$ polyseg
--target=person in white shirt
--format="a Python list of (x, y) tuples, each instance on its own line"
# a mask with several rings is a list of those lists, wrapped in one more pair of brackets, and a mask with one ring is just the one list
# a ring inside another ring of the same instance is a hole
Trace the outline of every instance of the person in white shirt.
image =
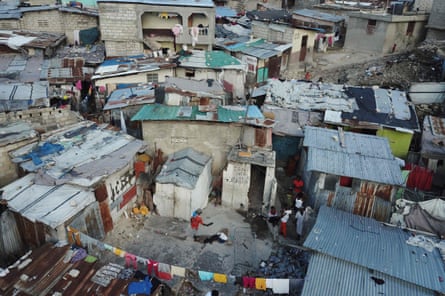
[(292, 210), (284, 210), (283, 214), (281, 218), (280, 231), (284, 238), (285, 237), (287, 236), (287, 223), (289, 219), (289, 217), (292, 212)]
[(296, 222), (296, 229), (297, 241), (298, 241), (302, 238), (303, 228), (304, 216), (304, 212), (303, 208), (299, 208), (301, 209), (298, 209), (295, 216)]

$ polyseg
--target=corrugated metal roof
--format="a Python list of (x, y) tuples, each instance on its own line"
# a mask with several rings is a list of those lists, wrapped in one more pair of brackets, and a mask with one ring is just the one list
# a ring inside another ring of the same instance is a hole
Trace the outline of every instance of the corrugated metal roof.
[[(132, 118), (131, 121), (142, 120), (196, 120), (196, 115), (199, 111), (197, 106), (170, 106), (159, 104), (152, 104), (148, 105), (144, 105)], [(184, 112), (187, 108), (190, 111)]]
[[(301, 296), (349, 295), (377, 295), (432, 296), (436, 294), (432, 291), (377, 271), (374, 271), (364, 267), (357, 265), (323, 254), (316, 253), (311, 255), (308, 269)], [(384, 284), (378, 285), (373, 278), (383, 280)]]
[(165, 6), (174, 6), (178, 7), (183, 6), (189, 7), (187, 6), (196, 7), (210, 7), (210, 8), (215, 6), (212, 0), (138, 0), (97, 0), (97, 3), (108, 3), (106, 2), (115, 3), (139, 3), (148, 5)]
[(281, 135), (289, 135), (299, 137), (304, 137), (304, 126), (309, 125), (315, 126), (319, 126), (322, 121), (322, 114), (319, 112), (315, 112), (299, 110), (293, 110), (276, 106), (264, 104), (263, 107), (263, 112), (273, 113), (274, 117), (273, 117), (276, 122), (273, 129), (273, 133)]
[(183, 78), (177, 77), (169, 77), (165, 80), (164, 84), (166, 88), (172, 88), (177, 89), (183, 91), (197, 93), (208, 94), (212, 96), (217, 96), (224, 97), (226, 93), (225, 92), (223, 86), (217, 81), (213, 79), (204, 79), (200, 80)]
[(0, 147), (4, 146), (21, 141), (26, 140), (30, 140), (33, 138), (37, 139), (38, 133), (35, 131), (30, 123), (23, 121), (19, 122), (11, 122), (0, 124)]
[(8, 202), (8, 206), (11, 210), (20, 214), (33, 222), (38, 221), (53, 228), (61, 225), (80, 212), (87, 206), (95, 201), (94, 192), (75, 186), (66, 184), (62, 185), (39, 185), (33, 183), (35, 174), (29, 174), (24, 178), (13, 182), (2, 189), (4, 191), (2, 198)]
[(385, 184), (398, 185), (403, 185), (403, 180), (398, 161), (392, 155), (387, 138), (350, 132), (343, 132), (344, 136), (343, 147), (340, 142), (341, 137), (337, 130), (306, 126), (303, 145), (308, 148), (308, 158), (307, 169), (310, 171), (315, 171), (342, 176), (346, 176)]
[[(323, 206), (319, 210), (316, 222), (310, 233), (304, 242), (304, 246), (317, 252), (358, 265), (366, 269), (377, 271), (413, 284), (435, 291), (445, 292), (445, 277), (443, 262), (439, 251), (435, 248), (431, 253), (422, 248), (410, 245), (406, 243), (411, 233), (396, 227), (387, 226), (373, 219), (360, 216)], [(388, 295), (405, 295), (397, 293)], [(336, 274), (343, 277), (343, 274)]]
[[(206, 112), (199, 112), (198, 106), (170, 106), (158, 104), (154, 104), (152, 105), (145, 105), (132, 117), (131, 121), (142, 120), (205, 120), (223, 122), (243, 122), (246, 115), (246, 106), (218, 106), (217, 111), (217, 118), (213, 119), (213, 117), (206, 116)], [(247, 115), (247, 119), (264, 119), (264, 117), (257, 106), (252, 105), (248, 107)], [(250, 120), (246, 123), (252, 123)]]
[(344, 17), (333, 14), (326, 13), (315, 10), (307, 9), (298, 9), (300, 10), (295, 10), (294, 9), (293, 14), (300, 15), (302, 16), (325, 21), (334, 22), (334, 23), (344, 21), (345, 19)]
[(26, 83), (0, 83), (0, 112), (23, 110), (27, 109), (30, 107), (49, 107), (48, 90), (48, 81), (41, 81), (40, 82)]
[(289, 44), (284, 45), (282, 44), (277, 44), (269, 42), (263, 39), (258, 39), (256, 40), (227, 46), (228, 50), (239, 52), (262, 59), (266, 59), (277, 55), (288, 48), (289, 48), (293, 45)]
[(187, 148), (169, 155), (169, 156), (160, 173), (156, 178), (156, 183), (171, 183), (181, 187), (184, 187), (190, 189), (194, 189), (197, 181), (203, 171), (205, 166), (211, 159), (210, 157), (191, 148)]
[(288, 10), (284, 9), (269, 9), (265, 10), (259, 10), (247, 11), (246, 14), (249, 18), (253, 20), (257, 20), (275, 22), (289, 22), (291, 15)]
[[(30, 172), (35, 172), (38, 170), (43, 173), (38, 176), (42, 182), (56, 184), (66, 183), (75, 184), (87, 187), (91, 186), (111, 174), (123, 168), (131, 162), (136, 152), (145, 146), (144, 142), (136, 139), (129, 135), (99, 127), (93, 123), (88, 121), (84, 121), (71, 126), (50, 136), (46, 140), (36, 144), (31, 144), (14, 151), (9, 152), (14, 162), (18, 163), (23, 170)], [(38, 147), (45, 147), (46, 142), (47, 144), (63, 146), (63, 150), (55, 149), (37, 150)]]
[(154, 103), (154, 97), (155, 93), (154, 86), (146, 84), (142, 86), (117, 89), (112, 92), (108, 98), (103, 110), (108, 110), (120, 108), (124, 108), (131, 105), (134, 105), (150, 103)]
[(246, 106), (218, 106), (218, 117), (219, 121), (226, 122), (242, 122), (247, 114), (247, 119), (265, 119), (260, 109), (255, 105), (251, 105), (247, 107), (247, 113), (246, 110)]
[(246, 70), (246, 64), (234, 57), (222, 51), (215, 50), (213, 51), (205, 51), (193, 50), (191, 55), (187, 56), (183, 56), (179, 58), (180, 63), (180, 67), (200, 68), (221, 69), (233, 69)]

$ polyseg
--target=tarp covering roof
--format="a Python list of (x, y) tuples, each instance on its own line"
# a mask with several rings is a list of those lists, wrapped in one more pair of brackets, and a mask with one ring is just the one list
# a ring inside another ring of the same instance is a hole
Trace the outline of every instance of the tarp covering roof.
[[(406, 243), (412, 234), (397, 227), (388, 226), (373, 219), (360, 216), (332, 208), (322, 206), (319, 211), (316, 222), (304, 243), (304, 247), (359, 266), (382, 273), (433, 291), (445, 292), (445, 277), (445, 273), (441, 256), (437, 248), (429, 252), (425, 249)], [(345, 277), (342, 273), (334, 276)]]
[(386, 184), (395, 185), (403, 185), (403, 180), (402, 173), (398, 162), (393, 155), (390, 148), (387, 138), (351, 132), (344, 132), (341, 134), (336, 130), (331, 129), (306, 126), (304, 131), (305, 135), (303, 145), (308, 148), (308, 155), (307, 170), (349, 177)]
[(37, 221), (45, 224), (53, 228), (61, 225), (80, 212), (91, 203), (95, 202), (95, 197), (93, 192), (79, 187), (67, 184), (59, 185), (40, 185), (34, 184), (35, 174), (31, 173), (20, 179), (2, 188), (3, 192), (2, 198), (6, 200), (10, 209), (15, 212), (19, 213), (24, 217), (33, 222)]
[[(31, 144), (10, 152), (14, 162), (19, 163), (22, 169), (29, 172), (38, 172), (39, 183), (44, 184), (56, 184), (69, 183), (89, 187), (111, 174), (122, 169), (131, 162), (135, 154), (145, 146), (144, 142), (126, 134), (106, 129), (98, 126), (94, 122), (85, 121), (69, 127), (50, 136), (44, 141), (37, 144)], [(52, 146), (57, 147), (61, 147), (64, 149), (51, 149)], [(48, 147), (45, 150), (39, 149), (43, 147)]]
[(187, 148), (169, 155), (168, 159), (163, 166), (160, 173), (156, 178), (156, 183), (171, 183), (181, 187), (184, 187), (190, 189), (194, 189), (197, 181), (199, 177), (202, 173), (206, 165), (211, 159), (210, 157), (191, 148)]

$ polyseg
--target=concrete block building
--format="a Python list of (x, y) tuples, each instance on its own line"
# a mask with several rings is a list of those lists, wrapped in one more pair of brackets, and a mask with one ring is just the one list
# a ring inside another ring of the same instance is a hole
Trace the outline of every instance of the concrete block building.
[(214, 42), (215, 20), (215, 7), (213, 1), (207, 0), (180, 1), (168, 0), (163, 1), (157, 0), (130, 1), (125, 0), (98, 0), (101, 36), (105, 44), (107, 56), (116, 56), (138, 54), (145, 50), (153, 52), (157, 55), (180, 50), (184, 44), (190, 47), (210, 50)]
[(76, 34), (81, 30), (98, 27), (98, 17), (97, 12), (89, 10), (85, 10), (77, 8), (60, 6), (61, 5), (43, 5), (41, 6), (19, 7), (10, 11), (6, 14), (0, 17), (0, 29), (5, 30), (28, 30), (36, 32), (61, 33), (66, 35), (68, 43), (74, 44)]

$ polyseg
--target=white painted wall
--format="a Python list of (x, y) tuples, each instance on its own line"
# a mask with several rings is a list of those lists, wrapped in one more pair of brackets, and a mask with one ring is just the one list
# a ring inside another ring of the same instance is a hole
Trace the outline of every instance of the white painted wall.
[(229, 162), (226, 169), (223, 172), (222, 204), (229, 207), (235, 208), (239, 208), (241, 203), (242, 203), (246, 209), (248, 206), (248, 191), (250, 186), (251, 172), (251, 168), (250, 164), (245, 163), (241, 163)]
[(156, 183), (156, 192), (154, 196), (154, 201), (161, 216), (174, 217), (187, 220), (191, 217), (192, 212), (198, 208), (205, 208), (208, 203), (208, 198), (211, 190), (212, 178), (211, 171), (212, 161), (208, 161), (197, 181), (195, 188), (191, 190), (183, 187), (179, 187), (173, 184), (166, 184)]

